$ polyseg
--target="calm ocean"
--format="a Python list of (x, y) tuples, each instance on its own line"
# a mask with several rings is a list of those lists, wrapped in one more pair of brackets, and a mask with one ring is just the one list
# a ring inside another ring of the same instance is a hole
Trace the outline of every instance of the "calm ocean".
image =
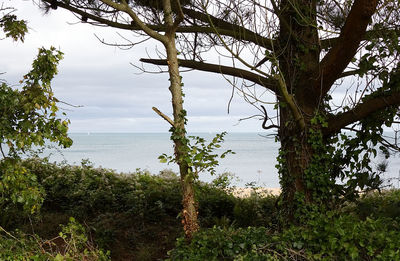
[[(113, 169), (119, 172), (133, 172), (138, 168), (147, 170), (155, 174), (164, 169), (179, 170), (175, 164), (168, 165), (159, 162), (158, 158), (161, 154), (166, 153), (172, 156), (172, 141), (169, 140), (169, 133), (74, 133), (70, 135), (74, 142), (72, 147), (67, 149), (46, 151), (45, 154), (51, 153), (50, 160), (59, 162), (65, 160), (71, 164), (80, 164), (82, 159), (88, 159), (96, 166)], [(267, 138), (255, 133), (228, 133), (225, 137), (225, 141), (222, 145), (221, 151), (230, 149), (237, 153), (220, 160), (220, 165), (217, 169), (217, 174), (228, 172), (235, 174), (239, 180), (233, 183), (239, 186), (243, 186), (247, 183), (255, 181), (257, 185), (267, 187), (279, 187), (279, 183), (277, 171), (275, 168), (279, 144), (275, 142), (273, 138)], [(388, 173), (385, 174), (384, 178), (398, 177), (400, 168), (400, 161), (398, 157), (390, 159)], [(213, 179), (208, 173), (202, 173), (199, 178), (204, 181), (209, 181)], [(213, 138), (215, 134), (199, 133), (194, 134), (205, 138), (209, 140)], [(394, 186), (398, 185), (396, 180)]]

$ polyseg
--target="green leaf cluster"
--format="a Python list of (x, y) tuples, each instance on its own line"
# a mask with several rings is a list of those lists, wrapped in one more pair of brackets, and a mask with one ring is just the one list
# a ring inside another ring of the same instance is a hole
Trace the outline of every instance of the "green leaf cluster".
[[(57, 65), (64, 55), (53, 47), (49, 49), (40, 48), (38, 55), (32, 65), (32, 70), (19, 82), (24, 85), (19, 89), (12, 88), (5, 83), (0, 83), (0, 150), (2, 158), (0, 162), (0, 191), (2, 195), (0, 203), (6, 214), (22, 206), (26, 213), (36, 213), (43, 200), (43, 190), (38, 186), (35, 175), (21, 165), (20, 159), (27, 151), (37, 149), (44, 146), (46, 141), (55, 142), (60, 146), (67, 147), (72, 146), (72, 140), (67, 136), (69, 120), (60, 118), (58, 114), (59, 109), (57, 105), (58, 100), (54, 96), (51, 86), (51, 81), (57, 73)], [(9, 221), (2, 220), (3, 225)]]
[[(25, 34), (28, 32), (27, 25), (26, 21), (22, 20), (18, 20), (16, 16), (11, 14), (2, 15), (4, 16), (0, 18), (0, 27), (4, 32), (6, 37), (10, 37), (15, 41), (21, 40), (23, 43)], [(0, 10), (1, 12), (1, 7)]]
[[(219, 164), (218, 158), (225, 158), (229, 154), (236, 154), (231, 150), (227, 150), (219, 154), (215, 151), (221, 148), (221, 144), (224, 140), (224, 136), (226, 135), (226, 132), (222, 132), (224, 133), (217, 134), (208, 144), (204, 138), (197, 136), (191, 136), (187, 137), (192, 141), (186, 140), (186, 152), (181, 160), (185, 161), (189, 167), (191, 171), (191, 176), (196, 179), (200, 173), (206, 171), (213, 175), (216, 173), (216, 168)], [(168, 163), (177, 162), (177, 158), (173, 156), (169, 156), (166, 154), (162, 154), (159, 158), (161, 163)]]
[[(69, 119), (59, 119), (57, 113), (59, 109), (57, 105), (58, 100), (54, 96), (51, 87), (50, 82), (57, 72), (57, 66), (62, 57), (62, 53), (53, 47), (49, 49), (40, 48), (38, 55), (32, 65), (32, 70), (24, 76), (22, 90), (13, 89), (4, 83), (0, 84), (0, 144), (8, 146), (8, 157), (17, 157), (20, 153), (30, 149), (34, 146), (43, 146), (46, 139), (52, 142), (56, 142), (61, 146), (68, 147), (72, 145), (72, 141), (67, 135)], [(2, 151), (5, 157), (4, 151)]]
[(21, 164), (18, 160), (12, 159), (6, 159), (1, 161), (0, 162), (0, 192), (2, 195), (0, 198), (0, 207), (2, 211), (1, 225), (7, 225), (14, 221), (15, 221), (12, 212), (19, 211), (24, 215), (34, 214), (39, 211), (44, 198), (44, 191), (40, 186), (35, 175), (33, 174)]

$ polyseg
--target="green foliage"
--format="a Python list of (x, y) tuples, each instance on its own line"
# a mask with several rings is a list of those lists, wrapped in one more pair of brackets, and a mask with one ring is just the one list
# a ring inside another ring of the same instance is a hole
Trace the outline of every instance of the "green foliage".
[(44, 261), (48, 260), (63, 261), (84, 260), (93, 261), (97, 260), (102, 261), (110, 260), (109, 256), (110, 253), (97, 248), (89, 241), (83, 226), (75, 221), (72, 217), (69, 224), (62, 227), (62, 231), (59, 236), (50, 240), (44, 240), (36, 235), (28, 235), (18, 231), (13, 235), (0, 227), (0, 259), (14, 261), (19, 260), (23, 261), (27, 260)]
[(104, 252), (93, 247), (89, 242), (85, 228), (80, 224), (76, 222), (74, 218), (70, 218), (70, 222), (66, 226), (62, 226), (62, 231), (59, 235), (65, 243), (64, 249), (63, 253), (59, 253), (55, 256), (54, 260), (63, 260), (67, 261), (71, 260), (96, 260), (103, 261), (110, 260), (109, 256), (110, 252)]
[[(28, 32), (26, 21), (22, 20), (18, 20), (16, 16), (9, 14), (5, 14), (7, 15), (3, 15), (0, 19), (0, 27), (4, 32), (6, 37), (10, 37), (15, 41), (21, 40), (23, 43), (25, 34)], [(1, 7), (0, 6), (0, 11), (2, 11)]]
[[(176, 218), (181, 209), (181, 194), (180, 181), (174, 173), (163, 171), (157, 176), (151, 175), (147, 172), (139, 170), (128, 175), (117, 174), (111, 170), (94, 168), (86, 162), (81, 166), (72, 166), (64, 164), (59, 165), (38, 159), (31, 159), (24, 161), (23, 166), (37, 177), (38, 181), (47, 194), (42, 208), (68, 213), (68, 215), (86, 219), (110, 212), (117, 213), (126, 213), (133, 216), (137, 223), (150, 222), (160, 222), (164, 218), (169, 217)], [(218, 218), (226, 217), (232, 222), (240, 218), (240, 224), (251, 225), (264, 224), (262, 216), (270, 216), (277, 197), (270, 196), (264, 198), (255, 194), (248, 198), (240, 199), (236, 198), (230, 193), (216, 185), (197, 182), (195, 187), (198, 197), (199, 215), (203, 226), (212, 226)], [(246, 219), (246, 214), (238, 211), (245, 208), (250, 213), (255, 210), (257, 218), (250, 217)]]
[(234, 216), (235, 225), (238, 227), (259, 226), (272, 227), (276, 227), (278, 224), (278, 217), (277, 204), (278, 197), (271, 195), (261, 195), (257, 193), (252, 193), (250, 197), (242, 198), (237, 198), (236, 203), (233, 210)]
[(222, 189), (226, 191), (231, 191), (232, 189), (231, 184), (234, 179), (238, 179), (237, 178), (234, 174), (228, 172), (224, 172), (224, 173), (218, 175), (211, 181), (211, 185), (217, 188), (218, 188)]
[(235, 219), (233, 211), (235, 205), (237, 201), (232, 195), (228, 193), (221, 189), (216, 188), (215, 186), (203, 183), (197, 183), (195, 186), (195, 190), (198, 203), (199, 220), (202, 227), (209, 227), (222, 222), (226, 225), (230, 225)]
[(353, 211), (362, 219), (371, 218), (388, 218), (397, 219), (398, 222), (400, 222), (400, 190), (391, 190), (389, 191), (383, 191), (382, 193), (376, 192), (369, 193), (364, 195), (360, 199), (355, 202), (355, 206)]
[[(36, 176), (46, 195), (41, 211), (43, 216), (49, 213), (59, 213), (65, 216), (73, 216), (89, 225), (97, 243), (103, 248), (110, 249), (115, 253), (122, 251), (145, 252), (144, 249), (156, 248), (164, 253), (173, 247), (173, 241), (181, 232), (181, 225), (178, 218), (181, 211), (181, 194), (180, 179), (170, 171), (164, 171), (157, 176), (151, 175), (147, 172), (139, 170), (128, 175), (117, 174), (111, 170), (94, 168), (86, 161), (80, 166), (71, 166), (64, 164), (54, 164), (38, 159), (31, 159), (24, 161), (23, 166)], [(261, 196), (239, 199), (215, 185), (196, 182), (195, 187), (198, 200), (199, 221), (203, 227), (210, 227), (214, 225), (239, 227), (244, 226), (268, 225), (275, 222), (273, 210), (276, 201), (275, 197), (262, 198)], [(127, 242), (123, 244), (126, 250), (122, 250), (121, 242)], [(14, 218), (18, 213), (9, 217)]]
[[(297, 221), (306, 222), (309, 217), (309, 213), (313, 213), (318, 209), (322, 212), (335, 208), (341, 203), (349, 200), (353, 201), (358, 198), (361, 192), (365, 192), (379, 188), (383, 184), (378, 174), (382, 173), (382, 169), (374, 170), (370, 161), (378, 154), (376, 148), (378, 144), (382, 139), (383, 130), (382, 126), (385, 121), (390, 126), (393, 120), (394, 108), (386, 108), (385, 111), (378, 112), (367, 119), (360, 121), (361, 127), (354, 135), (345, 133), (341, 133), (326, 137), (323, 134), (323, 130), (328, 127), (325, 116), (318, 113), (310, 120), (311, 125), (308, 131), (307, 141), (312, 151), (312, 157), (305, 170), (303, 176), (306, 188), (312, 198), (312, 202), (306, 202), (306, 196), (300, 193), (296, 194), (293, 202), (281, 202), (280, 204), (291, 205), (294, 211), (294, 216)], [(293, 182), (293, 177), (282, 174), (288, 171), (285, 159), (285, 151), (281, 150), (278, 159), (278, 168), (280, 175), (282, 187), (290, 187)], [(302, 153), (302, 149), (296, 139), (296, 137), (292, 137), (295, 149), (298, 153)], [(385, 118), (388, 112), (392, 117)]]
[[(183, 159), (189, 167), (191, 172), (190, 174), (196, 179), (201, 172), (206, 171), (213, 175), (216, 173), (215, 168), (219, 165), (218, 158), (225, 158), (226, 155), (231, 154), (236, 154), (232, 151), (228, 150), (224, 152), (219, 155), (215, 153), (215, 150), (220, 148), (226, 134), (226, 132), (222, 132), (224, 133), (218, 134), (213, 138), (211, 142), (207, 144), (205, 139), (197, 136), (188, 136), (193, 141), (189, 143), (189, 140), (185, 139), (184, 143), (186, 147), (186, 152)], [(169, 156), (163, 153), (159, 158), (161, 162), (166, 163), (170, 163), (174, 162), (177, 163), (177, 159), (173, 156)], [(178, 138), (174, 136), (173, 134), (172, 138)]]
[(3, 226), (9, 226), (19, 220), (20, 217), (35, 213), (40, 209), (44, 196), (44, 192), (37, 181), (37, 178), (17, 160), (11, 158), (0, 161), (0, 192), (2, 196), (0, 199), (0, 205), (1, 211), (0, 218), (0, 224)]
[[(254, 194), (247, 198), (237, 198), (213, 185), (197, 182), (195, 186), (199, 204), (199, 216), (202, 227), (214, 227), (199, 232), (195, 237), (193, 242), (187, 245), (183, 238), (178, 239), (176, 249), (170, 252), (170, 260), (372, 260), (397, 260), (400, 241), (400, 229), (398, 216), (400, 197), (399, 191), (392, 191), (382, 194), (369, 194), (342, 208), (321, 214), (320, 209), (307, 209), (307, 218), (301, 225), (288, 227), (281, 231), (277, 230), (278, 212), (276, 208), (276, 197)], [(87, 225), (97, 244), (104, 248), (112, 250), (113, 255), (122, 256), (131, 252), (134, 259), (152, 260), (163, 257), (167, 250), (172, 248), (174, 239), (182, 233), (178, 217), (181, 208), (180, 181), (175, 174), (165, 171), (157, 176), (139, 170), (128, 175), (116, 174), (110, 170), (93, 168), (88, 161), (84, 161), (82, 166), (55, 165), (36, 158), (24, 161), (23, 167), (37, 176), (37, 180), (46, 191), (46, 196), (42, 208), (42, 215), (49, 215), (42, 227), (51, 226), (51, 222), (60, 222), (54, 215), (73, 216)], [(74, 225), (68, 231), (82, 235), (82, 226)], [(84, 241), (85, 237), (78, 236), (73, 240)], [(72, 240), (65, 231), (63, 235)]]
[(373, 260), (400, 260), (400, 251), (398, 247), (400, 243), (399, 223), (389, 218), (382, 218), (361, 220), (354, 216), (349, 214), (329, 212), (322, 214), (316, 212), (314, 217), (302, 226), (293, 226), (280, 232), (261, 227), (256, 228), (252, 227), (243, 229), (221, 228), (215, 227), (211, 229), (201, 231), (195, 236), (190, 244), (186, 244), (183, 238), (179, 238), (175, 249), (170, 252), (170, 260)]
[(304, 252), (308, 259), (315, 260), (370, 260), (372, 257), (375, 260), (399, 260), (399, 248), (400, 240), (398, 222), (389, 218), (379, 219), (371, 219), (361, 220), (350, 214), (340, 214), (333, 212), (328, 212), (323, 214), (315, 213), (314, 217), (309, 219), (305, 225), (300, 227), (293, 227), (285, 231), (282, 235), (289, 248)]
[[(0, 86), (0, 151), (3, 158), (0, 162), (0, 192), (2, 196), (0, 200), (2, 211), (0, 221), (2, 225), (11, 225), (15, 220), (12, 213), (19, 212), (19, 208), (23, 208), (23, 214), (32, 214), (38, 211), (43, 200), (44, 193), (38, 184), (35, 175), (21, 165), (20, 156), (30, 150), (44, 145), (46, 140), (57, 142), (59, 146), (69, 147), (73, 142), (67, 135), (69, 120), (64, 120), (57, 117), (58, 108), (57, 104), (58, 100), (54, 96), (50, 84), (52, 79), (57, 73), (57, 66), (63, 54), (52, 46), (50, 49), (40, 48), (37, 58), (33, 62), (31, 71), (25, 75), (22, 81), (23, 85), (21, 90), (14, 89), (2, 82)], [(3, 150), (3, 146), (8, 147)]]
[[(137, 219), (151, 219), (154, 213), (162, 214), (160, 213), (171, 211), (177, 214), (178, 212), (180, 199), (179, 194), (179, 182), (175, 179), (171, 180), (163, 179), (151, 175), (147, 172), (138, 170), (137, 172), (130, 175), (119, 175), (108, 169), (96, 169), (86, 162), (81, 166), (71, 166), (64, 164), (57, 165), (44, 162), (38, 159), (31, 159), (24, 162), (25, 167), (37, 175), (39, 181), (45, 190), (47, 195), (44, 204), (45, 208), (62, 211), (66, 211), (69, 215), (77, 217), (92, 217), (96, 216), (100, 213), (111, 212), (128, 212), (134, 214)], [(164, 203), (167, 200), (171, 200), (170, 206)], [(173, 210), (168, 208), (173, 205), (179, 205), (173, 207)]]
[(62, 120), (57, 117), (58, 108), (57, 105), (58, 100), (54, 97), (50, 84), (52, 79), (57, 73), (57, 66), (62, 57), (62, 53), (53, 47), (49, 49), (40, 48), (37, 58), (33, 62), (31, 71), (24, 76), (22, 91), (14, 90), (3, 83), (0, 87), (0, 109), (1, 113), (0, 122), (0, 142), (8, 146), (8, 156), (13, 157), (17, 157), (19, 153), (27, 150), (35, 146), (43, 146), (46, 139), (53, 142), (58, 142), (58, 145), (66, 147), (72, 145), (72, 141), (67, 135), (69, 120)]
[(176, 248), (169, 252), (170, 258), (169, 260), (191, 260), (195, 261), (206, 260), (240, 260), (240, 256), (246, 253), (252, 252), (253, 248), (255, 250), (266, 242), (268, 230), (265, 228), (252, 228), (252, 227), (241, 229), (235, 229), (229, 228), (225, 229), (218, 227), (214, 227), (206, 230), (202, 230), (197, 233), (189, 244), (182, 238), (177, 238)]

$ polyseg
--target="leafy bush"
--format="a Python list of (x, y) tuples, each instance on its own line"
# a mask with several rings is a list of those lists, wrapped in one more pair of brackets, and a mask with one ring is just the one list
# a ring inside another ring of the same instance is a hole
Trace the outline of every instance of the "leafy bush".
[(98, 168), (93, 168), (89, 165), (77, 166), (72, 166), (64, 164), (59, 165), (52, 163), (44, 162), (38, 159), (25, 160), (25, 166), (33, 173), (37, 176), (39, 181), (45, 190), (47, 195), (45, 199), (43, 207), (47, 209), (66, 212), (72, 216), (83, 218), (94, 217), (102, 213), (113, 212), (129, 212), (139, 219), (155, 220), (165, 213), (172, 213), (176, 216), (180, 209), (179, 183), (175, 180), (163, 179), (143, 171), (138, 171), (130, 175), (117, 174), (111, 170)]
[[(111, 170), (98, 168), (94, 168), (86, 162), (81, 166), (72, 166), (65, 164), (54, 164), (36, 158), (24, 161), (24, 166), (35, 175), (47, 194), (42, 208), (54, 211), (60, 211), (78, 218), (90, 218), (109, 213), (124, 213), (133, 215), (135, 220), (142, 222), (162, 222), (163, 218), (168, 217), (176, 218), (181, 210), (181, 190), (178, 177), (170, 171), (164, 171), (159, 176), (151, 175), (145, 171), (137, 171), (128, 175), (118, 174)], [(226, 192), (227, 188), (226, 181), (222, 190), (218, 184), (208, 184), (201, 182), (196, 182), (196, 196), (199, 206), (200, 220), (203, 226), (212, 226), (222, 218), (229, 220), (240, 226), (253, 226), (270, 223), (275, 204), (276, 197), (262, 197), (258, 195), (243, 199), (239, 199)]]
[[(398, 215), (400, 191), (392, 191), (382, 194), (371, 194), (334, 212), (321, 213), (309, 211), (302, 226), (285, 228), (282, 232), (276, 229), (278, 211), (275, 206), (276, 197), (253, 194), (247, 198), (235, 198), (228, 190), (223, 181), (224, 190), (219, 187), (220, 182), (209, 184), (196, 182), (196, 190), (199, 207), (199, 216), (203, 227), (214, 227), (200, 231), (188, 246), (183, 238), (179, 238), (175, 249), (170, 252), (170, 260), (372, 260), (399, 260), (400, 228)], [(139, 258), (149, 260), (164, 258), (167, 251), (172, 248), (175, 238), (183, 233), (178, 217), (181, 210), (180, 180), (170, 171), (164, 171), (158, 177), (139, 170), (128, 175), (117, 174), (110, 170), (93, 168), (87, 161), (81, 166), (59, 165), (36, 159), (31, 159), (24, 162), (24, 167), (37, 177), (37, 182), (45, 189), (46, 195), (42, 209), (43, 216), (53, 220), (55, 215), (60, 217), (73, 216), (89, 225), (97, 244), (104, 248), (111, 249), (114, 256), (120, 256), (122, 260)]]
[(18, 231), (14, 235), (6, 231), (0, 227), (1, 232), (0, 237), (0, 260), (32, 260), (43, 261), (47, 260), (64, 261), (83, 260), (92, 261), (103, 261), (110, 260), (109, 253), (95, 247), (88, 239), (85, 228), (80, 224), (75, 221), (75, 219), (71, 218), (69, 224), (65, 226), (62, 226), (62, 232), (60, 232), (59, 236), (50, 240), (44, 240), (36, 235), (28, 235)]
[(234, 209), (234, 216), (237, 226), (241, 227), (256, 226), (267, 226), (269, 227), (277, 225), (277, 210), (276, 206), (277, 196), (269, 195), (264, 195), (262, 196), (256, 193), (252, 193), (249, 197), (236, 199), (236, 203)]
[(400, 222), (400, 190), (391, 190), (389, 191), (384, 191), (381, 193), (376, 192), (364, 195), (361, 199), (356, 202), (355, 211), (362, 219), (369, 217), (375, 217), (373, 218), (383, 217), (381, 218), (387, 217), (395, 219), (396, 217)]
[(253, 227), (236, 229), (215, 227), (198, 233), (190, 244), (186, 244), (183, 238), (179, 238), (175, 249), (170, 252), (170, 260), (373, 260), (400, 260), (400, 230), (399, 223), (392, 219), (388, 218), (371, 219), (361, 220), (352, 215), (329, 212), (325, 214), (314, 215), (306, 225), (297, 227), (293, 226), (280, 232), (262, 227)]
[(201, 260), (233, 260), (243, 254), (248, 253), (262, 246), (267, 240), (268, 234), (268, 230), (262, 227), (258, 228), (251, 227), (247, 228), (239, 228), (239, 229), (214, 227), (213, 228), (201, 231), (196, 234), (190, 244), (187, 244), (184, 238), (178, 238), (175, 249), (169, 252), (170, 258), (169, 260), (190, 260), (194, 261)]
[(40, 208), (43, 201), (44, 193), (43, 189), (39, 185), (36, 176), (29, 171), (29, 170), (22, 166), (19, 160), (9, 158), (7, 159), (0, 160), (0, 195), (1, 193), (0, 202), (0, 226), (11, 228), (12, 227), (26, 217), (31, 214), (37, 213)]
[(219, 222), (223, 219), (230, 223), (234, 220), (233, 210), (237, 199), (230, 194), (221, 189), (216, 189), (215, 186), (210, 185), (203, 183), (197, 183), (196, 188), (196, 198), (198, 202), (199, 208), (198, 206), (200, 224), (204, 227), (211, 227), (215, 224)]
[[(102, 248), (113, 249), (112, 253), (134, 251), (144, 253), (146, 249), (156, 252), (153, 248), (161, 248), (164, 254), (173, 247), (174, 239), (179, 236), (182, 230), (179, 218), (181, 207), (180, 179), (172, 171), (164, 171), (157, 175), (151, 175), (145, 171), (138, 170), (134, 173), (126, 174), (116, 174), (113, 170), (95, 168), (87, 161), (83, 161), (81, 166), (72, 166), (65, 164), (56, 164), (35, 158), (24, 161), (24, 167), (37, 177), (37, 181), (46, 193), (42, 208), (42, 215), (46, 222), (57, 217), (73, 216), (89, 225), (96, 241)], [(272, 210), (275, 203), (275, 198), (271, 197), (263, 199), (260, 195), (244, 199), (238, 199), (228, 192), (228, 182), (224, 177), (222, 182), (207, 184), (200, 182), (196, 182), (196, 196), (198, 200), (200, 222), (203, 227), (222, 226), (253, 226), (271, 223)], [(41, 223), (39, 232), (43, 231), (47, 237), (51, 234)], [(57, 222), (63, 220), (58, 217)]]

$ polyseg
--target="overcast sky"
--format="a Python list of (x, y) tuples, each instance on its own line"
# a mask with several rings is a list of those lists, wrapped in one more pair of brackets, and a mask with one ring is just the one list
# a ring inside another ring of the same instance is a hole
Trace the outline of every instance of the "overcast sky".
[[(96, 38), (95, 34), (111, 42), (117, 42), (121, 39), (113, 28), (102, 28), (80, 23), (74, 15), (60, 8), (45, 15), (29, 0), (5, 0), (4, 4), (15, 6), (18, 10), (15, 14), (20, 18), (28, 21), (29, 30), (24, 43), (16, 43), (8, 39), (0, 40), (1, 55), (0, 72), (7, 72), (1, 76), (11, 84), (15, 84), (30, 70), (32, 61), (37, 54), (38, 48), (54, 46), (66, 54), (59, 67), (59, 72), (52, 84), (56, 97), (68, 103), (83, 106), (79, 108), (73, 108), (63, 105), (71, 121), (70, 132), (166, 132), (169, 128), (168, 124), (151, 110), (154, 105), (165, 113), (171, 115), (171, 98), (168, 88), (167, 74), (143, 74), (129, 63), (141, 66), (139, 59), (147, 56), (147, 52), (154, 53), (157, 43), (153, 41), (138, 45), (129, 50), (122, 50), (101, 44)], [(259, 113), (236, 94), (234, 97), (228, 115), (227, 108), (232, 90), (230, 85), (219, 75), (201, 72), (183, 73), (184, 90), (186, 97), (184, 105), (189, 115), (188, 129), (192, 132), (213, 132), (217, 131), (240, 132), (262, 132), (261, 122), (257, 120), (248, 120), (238, 123), (239, 119)], [(158, 68), (146, 65), (150, 71)], [(130, 32), (123, 32), (125, 36), (131, 36)]]

